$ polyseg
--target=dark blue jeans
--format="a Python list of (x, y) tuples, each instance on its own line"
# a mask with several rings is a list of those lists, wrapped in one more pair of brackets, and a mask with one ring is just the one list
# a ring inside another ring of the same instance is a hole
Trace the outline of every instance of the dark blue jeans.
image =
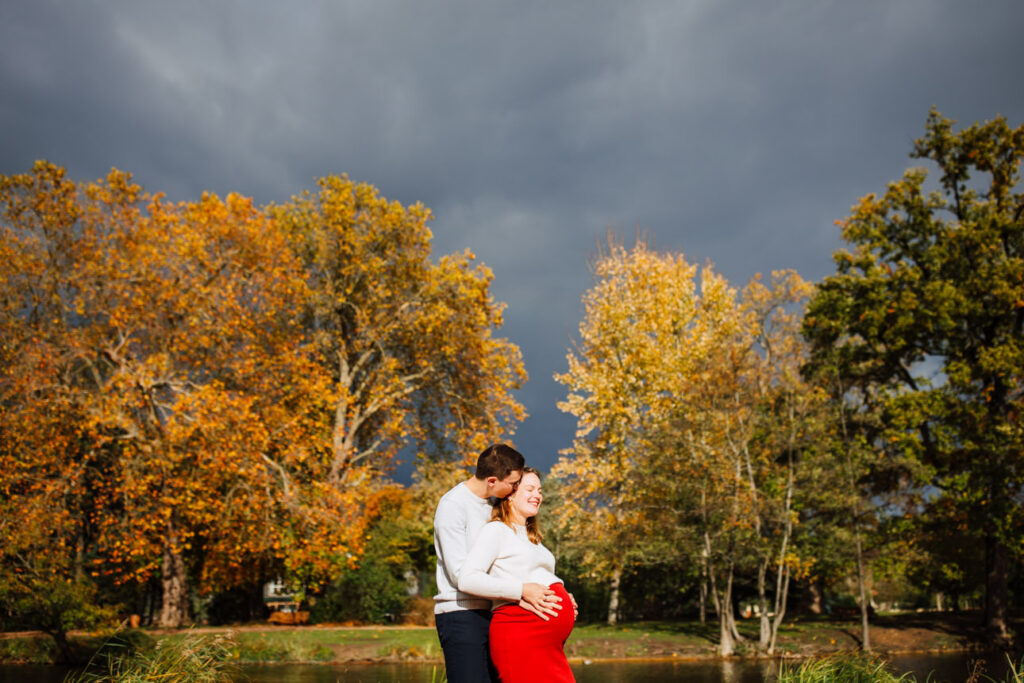
[(491, 614), (490, 610), (462, 610), (434, 616), (440, 643), (443, 649), (448, 683), (498, 683), (498, 677), (490, 658), (488, 636)]

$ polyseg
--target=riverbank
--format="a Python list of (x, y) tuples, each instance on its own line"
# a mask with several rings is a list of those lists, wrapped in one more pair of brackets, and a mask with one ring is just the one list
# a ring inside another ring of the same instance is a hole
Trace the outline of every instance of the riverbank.
[[(433, 627), (399, 626), (282, 626), (250, 624), (231, 627), (198, 627), (183, 632), (140, 629), (122, 633), (122, 637), (140, 647), (152, 646), (157, 640), (182, 638), (189, 633), (230, 633), (232, 655), (235, 661), (257, 663), (441, 662), (441, 653)], [(716, 659), (717, 625), (685, 621), (681, 622), (640, 622), (611, 626), (595, 624), (578, 625), (566, 644), (566, 653), (572, 660), (591, 661), (626, 659)], [(869, 632), (873, 649), (880, 654), (980, 651), (992, 648), (981, 628), (977, 613), (926, 613), (885, 614), (874, 618)], [(853, 620), (797, 619), (786, 622), (779, 631), (777, 656), (800, 657), (855, 650), (860, 648), (860, 625)], [(0, 663), (51, 663), (56, 659), (52, 639), (38, 632), (6, 633), (0, 637)], [(74, 633), (70, 637), (75, 650), (86, 657), (110, 637), (109, 633)], [(757, 621), (747, 620), (740, 623), (740, 631), (748, 640), (737, 645), (736, 657), (756, 657)], [(1017, 618), (1011, 623), (1020, 644), (1024, 631), (1024, 619)]]

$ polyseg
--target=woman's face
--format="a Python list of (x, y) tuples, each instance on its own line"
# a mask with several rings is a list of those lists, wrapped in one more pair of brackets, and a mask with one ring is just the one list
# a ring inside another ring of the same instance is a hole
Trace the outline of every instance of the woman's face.
[(537, 515), (538, 511), (543, 499), (539, 477), (533, 473), (525, 473), (520, 481), (516, 490), (510, 498), (513, 507), (524, 519)]

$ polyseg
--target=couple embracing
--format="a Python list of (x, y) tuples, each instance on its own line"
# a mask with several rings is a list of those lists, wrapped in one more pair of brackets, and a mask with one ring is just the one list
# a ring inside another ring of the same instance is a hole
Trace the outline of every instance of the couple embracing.
[(554, 555), (542, 545), (537, 513), (542, 501), (540, 473), (526, 466), (523, 456), (510, 446), (496, 443), (480, 454), (474, 476), (450, 489), (439, 501), (434, 520), (438, 594), (435, 598), (435, 622), (445, 658), (448, 683), (502, 683), (575, 681), (562, 648), (575, 623), (575, 602), (554, 573)]

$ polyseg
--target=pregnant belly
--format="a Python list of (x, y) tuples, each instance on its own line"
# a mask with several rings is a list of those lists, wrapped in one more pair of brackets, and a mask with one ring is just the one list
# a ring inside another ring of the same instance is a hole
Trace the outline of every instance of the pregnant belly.
[(558, 616), (545, 620), (518, 605), (506, 605), (498, 608), (493, 613), (490, 630), (492, 640), (496, 639), (509, 644), (512, 640), (518, 647), (530, 642), (564, 643), (574, 627), (575, 617), (571, 601), (562, 584), (557, 582), (549, 587), (562, 599), (562, 609), (558, 611)]

